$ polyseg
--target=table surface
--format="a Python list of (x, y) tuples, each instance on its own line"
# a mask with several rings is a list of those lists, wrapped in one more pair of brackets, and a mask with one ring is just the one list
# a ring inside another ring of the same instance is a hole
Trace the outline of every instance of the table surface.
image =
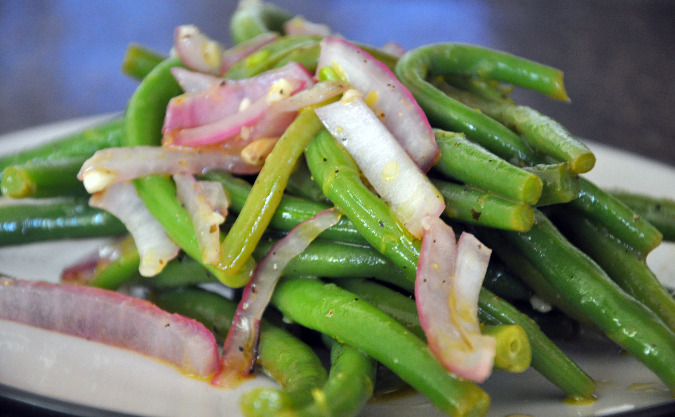
[[(326, 23), (345, 37), (376, 45), (392, 40), (407, 48), (438, 41), (468, 42), (506, 51), (562, 69), (571, 102), (563, 103), (532, 93), (518, 93), (519, 100), (558, 120), (575, 135), (621, 148), (675, 165), (675, 119), (673, 115), (675, 92), (675, 2), (666, 0), (573, 0), (545, 2), (539, 0), (493, 1), (335, 0), (329, 1), (277, 0), (278, 4), (313, 21)], [(122, 110), (136, 83), (120, 73), (120, 61), (126, 47), (132, 40), (164, 52), (171, 48), (173, 29), (179, 24), (192, 23), (214, 38), (229, 44), (228, 20), (237, 3), (233, 0), (163, 1), (108, 0), (86, 1), (29, 0), (0, 2), (0, 25), (4, 32), (0, 40), (0, 134), (63, 119)]]

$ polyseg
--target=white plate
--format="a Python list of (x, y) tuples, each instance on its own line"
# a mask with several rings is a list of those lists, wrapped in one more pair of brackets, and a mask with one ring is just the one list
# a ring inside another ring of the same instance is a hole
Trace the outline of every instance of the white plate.
[[(276, 386), (273, 381), (260, 376), (237, 391), (225, 391), (212, 388), (204, 382), (185, 377), (170, 367), (125, 351), (14, 324), (0, 320), (0, 383), (18, 390), (60, 401), (138, 415), (187, 417), (192, 416), (241, 415), (236, 405), (240, 394), (255, 385)], [(598, 416), (670, 402), (670, 392), (653, 373), (605, 339), (589, 336), (583, 345), (577, 344), (562, 347), (599, 383), (598, 400), (588, 405), (566, 405), (559, 390), (533, 370), (517, 375), (502, 373), (494, 374), (484, 386), (494, 401), (489, 416), (500, 417), (512, 415), (543, 416)], [(590, 143), (598, 158), (597, 165), (588, 177), (602, 187), (616, 187), (675, 199), (675, 168), (603, 146)], [(25, 279), (57, 281), (61, 270), (95, 248), (102, 241), (97, 238), (64, 242), (49, 242), (0, 249), (0, 273)], [(79, 119), (0, 136), (0, 153), (9, 152), (71, 132), (111, 116), (107, 115), (93, 118)], [(443, 416), (420, 395), (410, 395), (369, 403), (361, 415), (366, 417)], [(675, 245), (665, 243), (650, 255), (649, 262), (659, 277), (670, 286), (675, 287)]]

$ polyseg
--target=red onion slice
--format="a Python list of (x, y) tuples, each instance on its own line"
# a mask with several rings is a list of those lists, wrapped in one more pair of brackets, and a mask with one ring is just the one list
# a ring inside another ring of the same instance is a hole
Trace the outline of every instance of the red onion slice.
[(103, 209), (111, 213), (123, 223), (133, 238), (140, 256), (139, 273), (143, 276), (153, 276), (161, 272), (168, 262), (177, 256), (180, 248), (172, 242), (161, 225), (152, 215), (138, 196), (134, 187), (130, 182), (120, 182), (107, 187), (102, 191), (95, 194), (88, 200), (91, 206)]
[(257, 266), (251, 279), (245, 288), (231, 327), (224, 344), (224, 350), (221, 359), (221, 372), (214, 377), (212, 383), (219, 386), (228, 387), (235, 386), (250, 375), (257, 355), (257, 346), (262, 315), (270, 300), (275, 286), (288, 262), (303, 251), (321, 232), (337, 223), (341, 215), (334, 208), (319, 213), (312, 218), (302, 222), (296, 226), (282, 239), (275, 244)]
[[(196, 180), (192, 175), (186, 174), (174, 174), (173, 178), (176, 185), (177, 197), (183, 204), (191, 219), (201, 254), (202, 261), (207, 264), (214, 265), (218, 263), (220, 256), (220, 225), (225, 222), (225, 217), (221, 214), (212, 206), (207, 198), (206, 193), (201, 183)], [(210, 183), (213, 185), (220, 186), (220, 192), (222, 196), (215, 195), (217, 188), (212, 186), (207, 186), (211, 193), (211, 198), (221, 201), (225, 195), (221, 185), (217, 183)]]
[(432, 129), (424, 113), (408, 89), (400, 82), (389, 68), (374, 58), (367, 52), (344, 40), (332, 37), (322, 39), (320, 56), (317, 71), (324, 66), (337, 68), (337, 73), (345, 76), (348, 82), (365, 96), (369, 98), (368, 102), (373, 101), (371, 106), (394, 136), (413, 159), (423, 172), (427, 172), (436, 161), (439, 156), (439, 152)]
[(180, 25), (174, 31), (174, 48), (177, 54), (187, 67), (200, 72), (218, 75), (220, 74), (221, 63), (223, 48), (219, 43), (209, 38), (205, 35), (194, 25)]
[(285, 120), (290, 119), (281, 114), (265, 115), (272, 105), (314, 84), (311, 76), (300, 64), (290, 63), (278, 70), (274, 70), (249, 79), (222, 83), (215, 92), (208, 90), (197, 95), (180, 96), (170, 101), (163, 129), (164, 133), (163, 144), (174, 146), (203, 146), (235, 139), (240, 134), (248, 139), (254, 139), (262, 135), (249, 136), (246, 130), (259, 123), (262, 127), (255, 130), (266, 131), (270, 123), (279, 124), (279, 118)]
[(161, 147), (148, 146), (109, 148), (98, 151), (84, 163), (77, 176), (83, 183), (88, 192), (93, 193), (99, 191), (112, 184), (153, 174), (173, 174), (177, 173), (196, 174), (208, 169), (216, 168), (239, 174), (251, 174), (259, 172), (260, 167), (251, 165), (245, 162), (237, 149), (225, 150), (216, 148), (204, 150), (166, 149)]
[(272, 87), (281, 80), (285, 80), (290, 83), (290, 87), (294, 92), (310, 86), (314, 83), (312, 76), (303, 66), (297, 63), (289, 63), (283, 67), (271, 70), (250, 78), (238, 80), (229, 80), (202, 74), (188, 74), (188, 70), (174, 70), (173, 74), (181, 85), (185, 85), (186, 93), (172, 99), (168, 104), (163, 126), (164, 133), (177, 129), (190, 128), (212, 123), (235, 114), (250, 104), (268, 95)]
[(440, 216), (445, 206), (444, 199), (438, 191), (373, 112), (359, 96), (352, 96), (316, 109), (315, 112), (329, 131), (347, 150), (375, 190), (390, 206), (401, 223), (416, 237), (422, 237), (422, 228), (421, 219), (425, 216)]
[(430, 349), (446, 369), (461, 377), (477, 382), (483, 382), (491, 373), (494, 359), (496, 342), (493, 337), (481, 334), (477, 315), (478, 297), (490, 256), (491, 250), (482, 244), (471, 234), (463, 233), (456, 244), (453, 229), (437, 217), (426, 217), (425, 222), (425, 231), (422, 243), (415, 286), (415, 295), (418, 312)]
[(219, 368), (218, 347), (213, 334), (197, 321), (163, 311), (150, 302), (107, 290), (83, 286), (53, 284), (44, 282), (26, 281), (0, 277), (0, 318), (40, 328), (67, 334), (134, 351), (174, 365), (185, 373), (205, 377), (215, 374)]
[(217, 88), (223, 81), (223, 79), (215, 76), (199, 72), (176, 66), (171, 68), (171, 72), (173, 76), (185, 93), (192, 94), (200, 93), (208, 90)]

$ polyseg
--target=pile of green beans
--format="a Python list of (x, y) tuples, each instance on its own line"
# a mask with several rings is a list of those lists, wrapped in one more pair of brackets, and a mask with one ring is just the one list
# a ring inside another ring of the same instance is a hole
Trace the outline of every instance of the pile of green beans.
[[(457, 233), (472, 232), (494, 251), (477, 306), (483, 332), (494, 336), (500, 346), (494, 369), (518, 374), (530, 366), (559, 388), (562, 396), (578, 400), (593, 398), (596, 382), (556, 345), (536, 322), (545, 315), (516, 307), (536, 296), (549, 303), (571, 326), (593, 326), (645, 364), (675, 392), (675, 300), (646, 264), (646, 256), (664, 240), (675, 240), (675, 202), (601, 189), (582, 176), (595, 165), (595, 155), (556, 121), (512, 101), (504, 84), (528, 88), (560, 100), (567, 100), (561, 71), (511, 55), (471, 45), (441, 43), (412, 49), (399, 58), (370, 46), (358, 44), (390, 67), (418, 101), (432, 125), (441, 156), (428, 175), (445, 200), (444, 218)], [(334, 205), (344, 216), (288, 264), (276, 288), (261, 331), (257, 364), (262, 372), (279, 382), (279, 389), (258, 389), (244, 395), (239, 408), (248, 416), (355, 416), (378, 389), (378, 364), (396, 375), (399, 384), (413, 387), (449, 416), (478, 416), (486, 414), (491, 401), (484, 389), (445, 370), (431, 353), (419, 321), (413, 294), (421, 243), (397, 221), (389, 206), (372, 191), (348, 152), (325, 130), (312, 109), (304, 109), (281, 137), (257, 177), (240, 177), (214, 169), (197, 177), (221, 183), (230, 203), (228, 221), (221, 227), (222, 255), (219, 265), (203, 264), (193, 226), (169, 176), (154, 175), (134, 180), (137, 194), (183, 252), (152, 279), (138, 275), (139, 254), (130, 244), (116, 260), (99, 265), (85, 284), (114, 290), (133, 285), (149, 288), (151, 300), (161, 307), (199, 320), (222, 341), (235, 313), (238, 291), (231, 299), (199, 288), (202, 284), (243, 287), (256, 264), (292, 227)], [(182, 92), (170, 70), (183, 62), (133, 43), (122, 61), (122, 71), (141, 82), (130, 99), (124, 116), (35, 148), (0, 157), (0, 190), (9, 204), (0, 204), (0, 247), (44, 240), (127, 235), (123, 225), (109, 213), (87, 206), (83, 187), (75, 176), (85, 160), (98, 150), (114, 146), (159, 145), (166, 104)], [(244, 1), (231, 18), (231, 38), (238, 44), (272, 30), (282, 35), (230, 68), (225, 78), (246, 78), (295, 60), (315, 71), (321, 36), (283, 34), (283, 24), (293, 15), (266, 2)], [(316, 354), (330, 352), (329, 363), (322, 362)], [(22, 203), (28, 197), (42, 202)]]

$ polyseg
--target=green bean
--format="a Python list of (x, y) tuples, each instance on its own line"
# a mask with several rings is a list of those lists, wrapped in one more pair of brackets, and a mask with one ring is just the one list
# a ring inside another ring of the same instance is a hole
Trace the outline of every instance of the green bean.
[[(339, 286), (361, 297), (389, 315), (421, 339), (427, 339), (417, 314), (417, 307), (412, 299), (398, 292), (367, 280), (340, 280), (334, 282)], [(495, 359), (495, 366), (502, 370), (510, 372), (522, 372), (530, 366), (532, 354), (527, 334), (517, 324), (484, 326), (492, 336), (497, 339), (498, 350)], [(508, 329), (500, 326), (514, 326), (520, 329), (512, 328)]]
[(248, 260), (263, 233), (268, 226), (272, 217), (278, 206), (289, 177), (296, 162), (302, 154), (306, 145), (318, 132), (324, 126), (312, 110), (302, 111), (278, 140), (258, 175), (247, 199), (232, 227), (221, 244), (220, 266), (229, 274), (237, 274)]
[(484, 415), (489, 407), (489, 396), (475, 384), (456, 377), (446, 371), (432, 355), (425, 343), (385, 313), (351, 293), (340, 288), (333, 284), (326, 284), (314, 279), (281, 279), (272, 298), (272, 303), (283, 313), (285, 317), (311, 329), (317, 330), (346, 344), (363, 351), (395, 372), (405, 381), (427, 397), (439, 409), (451, 416)]
[(528, 335), (532, 351), (531, 366), (564, 391), (569, 398), (576, 399), (587, 399), (591, 397), (596, 387), (595, 382), (586, 373), (546, 336), (542, 333), (538, 325), (530, 318), (505, 301), (483, 288), (479, 296), (479, 318), (487, 324), (517, 324), (523, 328)]
[[(408, 278), (414, 281), (419, 254), (419, 249), (406, 231), (397, 228), (397, 223), (392, 214), (385, 205), (364, 187), (360, 179), (358, 171), (350, 157), (328, 134), (319, 134), (308, 146), (306, 153), (308, 164), (313, 175), (328, 197), (352, 219), (370, 243), (403, 270)], [(564, 389), (570, 395), (581, 396), (593, 389), (589, 380), (578, 368), (572, 366), (547, 368), (543, 365), (545, 376)], [(496, 302), (488, 297), (482, 297), (478, 308), (490, 308), (483, 303)], [(571, 385), (564, 382), (568, 378), (567, 372), (573, 374)], [(517, 320), (522, 320), (522, 316), (515, 316)], [(499, 305), (507, 305), (502, 300)], [(556, 374), (559, 370), (564, 375)], [(539, 332), (537, 336), (544, 336)], [(542, 342), (546, 346), (551, 346)]]
[(287, 416), (328, 417), (349, 417), (358, 415), (364, 405), (373, 394), (376, 375), (376, 362), (359, 350), (331, 340), (331, 366), (328, 379), (322, 389), (313, 391), (314, 401), (300, 409), (289, 412)]
[(314, 73), (316, 69), (320, 52), (320, 44), (318, 40), (315, 42), (311, 42), (300, 46), (294, 49), (277, 61), (274, 65), (275, 69), (292, 62), (296, 62), (302, 64), (309, 72)]
[(317, 183), (312, 179), (311, 174), (307, 165), (306, 160), (303, 155), (298, 161), (290, 176), (286, 187), (286, 191), (288, 194), (314, 201), (320, 202), (325, 204), (329, 204), (329, 201), (323, 194)]
[(675, 331), (675, 300), (647, 265), (645, 257), (629, 247), (612, 235), (601, 225), (591, 220), (571, 207), (555, 211), (555, 218), (563, 223), (566, 236), (577, 246), (597, 262), (610, 277), (623, 289), (658, 315), (671, 330)]
[(225, 74), (226, 78), (233, 79), (239, 79), (248, 78), (273, 68), (286, 56), (296, 50), (318, 44), (320, 38), (316, 36), (306, 35), (294, 35), (292, 36), (283, 36), (265, 45), (250, 55), (234, 64)]
[(568, 315), (578, 321), (589, 324), (589, 320), (579, 313), (577, 309), (556, 291), (556, 289), (545, 278), (542, 272), (526, 257), (522, 251), (512, 245), (510, 241), (501, 233), (495, 230), (487, 228), (472, 229), (472, 231), (480, 240), (491, 248), (495, 257), (505, 265), (535, 293), (539, 297), (545, 301), (555, 306)]
[(313, 176), (327, 197), (344, 213), (350, 218), (356, 228), (370, 244), (387, 257), (396, 265), (403, 269), (409, 278), (414, 279), (419, 251), (419, 242), (415, 242), (411, 235), (395, 218), (389, 206), (376, 196), (363, 184), (358, 167), (344, 148), (335, 141), (328, 131), (323, 130), (308, 145), (306, 151), (307, 162)]
[(585, 173), (591, 170), (595, 164), (595, 156), (587, 146), (574, 137), (559, 123), (529, 107), (515, 104), (507, 100), (489, 100), (467, 91), (463, 91), (452, 87), (443, 89), (445, 93), (470, 107), (479, 109), (483, 113), (497, 120), (523, 136), (533, 149), (543, 154), (548, 155), (559, 161), (568, 162), (572, 172), (576, 174)]
[(580, 191), (578, 176), (570, 171), (568, 163), (557, 163), (555, 164), (540, 164), (524, 167), (523, 169), (536, 175), (542, 180), (543, 184), (542, 194), (536, 205), (543, 206), (555, 204), (566, 203), (578, 198)]
[[(129, 101), (126, 113), (123, 146), (158, 145), (161, 139), (161, 129), (166, 107), (170, 99), (183, 92), (171, 74), (171, 67), (181, 65), (179, 58), (169, 58), (158, 65), (141, 82)], [(201, 254), (192, 223), (185, 209), (176, 198), (175, 183), (165, 176), (153, 175), (134, 180), (134, 184), (139, 196), (148, 209), (163, 227), (172, 240), (194, 259), (201, 260)], [(250, 264), (237, 275), (227, 274), (223, 268), (211, 265), (205, 265), (221, 282), (233, 287), (243, 286), (249, 278), (254, 265)]]
[(483, 286), (501, 297), (508, 300), (529, 302), (530, 298), (534, 295), (533, 291), (518, 277), (513, 274), (504, 264), (493, 257), (490, 261), (483, 283)]
[(51, 201), (40, 204), (25, 203), (21, 204), (8, 204), (0, 206), (0, 246), (17, 245), (33, 242), (76, 238), (114, 236), (124, 234), (126, 229), (120, 221), (106, 211), (90, 207), (85, 199)]
[(0, 182), (0, 189), (3, 195), (12, 198), (26, 198), (30, 197), (37, 198), (69, 196), (78, 196), (83, 197), (88, 195), (84, 187), (76, 176), (87, 157), (81, 157), (71, 157), (60, 159), (39, 160), (27, 162), (22, 164), (9, 166), (3, 170)]
[(122, 118), (117, 117), (111, 120), (106, 121), (92, 127), (88, 127), (81, 131), (61, 137), (49, 142), (25, 149), (9, 154), (0, 156), (0, 170), (3, 170), (9, 166), (22, 164), (33, 161), (58, 159), (76, 156), (90, 156), (96, 151), (100, 149), (109, 147), (120, 146), (121, 142), (123, 122)]
[(160, 64), (167, 57), (162, 54), (147, 47), (136, 43), (130, 43), (127, 48), (123, 57), (122, 62), (121, 69), (123, 73), (139, 81), (149, 74), (153, 68)]
[(257, 0), (248, 0), (240, 2), (237, 8), (231, 17), (230, 24), (230, 35), (234, 43), (238, 44), (269, 31), (276, 31), (283, 34), (283, 24), (293, 17), (290, 13), (270, 3)]
[(502, 232), (508, 241), (521, 250), (530, 262), (541, 271), (543, 276), (556, 292), (600, 329), (611, 339), (641, 361), (663, 380), (671, 390), (675, 390), (675, 333), (666, 326), (654, 313), (618, 287), (597, 264), (577, 248), (570, 244), (545, 216), (538, 211), (535, 224), (530, 231), (524, 233)]
[[(256, 408), (263, 412), (269, 412), (286, 407), (298, 407), (312, 400), (312, 391), (322, 386), (328, 377), (321, 361), (309, 346), (284, 330), (264, 320), (261, 324), (257, 363), (265, 373), (277, 381), (284, 391), (261, 388), (250, 392), (243, 397), (240, 406), (243, 411), (252, 411)], [(173, 291), (160, 292), (152, 295), (152, 300), (161, 308), (196, 319), (212, 330), (218, 339), (222, 340), (226, 337), (237, 307), (235, 303), (216, 294), (198, 289), (183, 288)]]
[[(406, 277), (402, 270), (370, 246), (350, 244), (325, 240), (315, 240), (304, 251), (289, 262), (283, 272), (283, 276), (318, 276), (329, 278), (349, 279), (354, 278), (374, 278), (380, 281), (387, 282), (398, 287), (411, 291), (412, 283)], [(276, 239), (261, 241), (253, 254), (259, 259), (264, 256), (276, 241)]]
[(496, 352), (494, 360), (494, 368), (513, 373), (518, 373), (523, 372), (528, 369), (531, 363), (531, 348), (527, 334), (520, 325), (510, 324), (494, 324), (490, 325), (481, 325), (481, 333), (494, 337), (496, 341)]
[(637, 213), (640, 217), (645, 219), (661, 232), (664, 240), (675, 241), (675, 200), (664, 198), (657, 198), (641, 194), (623, 191), (611, 191), (610, 194), (617, 198)]
[(535, 174), (522, 170), (476, 144), (467, 140), (463, 134), (445, 131), (440, 129), (435, 129), (434, 132), (440, 152), (440, 157), (434, 168), (449, 177), (473, 186), (505, 197), (520, 202), (528, 204), (534, 204), (539, 200), (542, 190), (542, 182)]
[[(329, 205), (287, 195), (283, 195), (278, 207), (270, 221), (270, 226), (274, 228), (287, 231), (302, 221), (312, 217), (322, 210), (330, 208)], [(251, 190), (251, 185), (243, 179), (235, 177), (225, 171), (212, 170), (205, 174), (204, 178), (220, 182), (227, 194), (231, 210), (236, 213), (240, 212)], [(354, 243), (366, 243), (363, 238), (346, 216), (342, 216), (339, 222), (335, 225), (323, 232), (320, 236), (324, 238)]]
[(660, 244), (663, 238), (661, 233), (645, 219), (640, 216), (619, 200), (584, 178), (579, 178), (580, 192), (579, 197), (571, 202), (572, 206), (580, 210), (587, 216), (603, 225), (612, 234), (641, 253), (645, 255)]
[(444, 214), (451, 218), (462, 222), (482, 225), (502, 229), (520, 231), (526, 231), (530, 229), (534, 221), (534, 211), (530, 205), (509, 200), (497, 195), (467, 186), (438, 180), (431, 180), (442, 195), (446, 204)]
[(442, 129), (463, 132), (470, 139), (478, 143), (490, 151), (517, 165), (536, 160), (534, 152), (517, 134), (493, 119), (449, 97), (425, 79), (430, 75), (475, 75), (486, 78), (507, 82), (535, 90), (559, 99), (567, 99), (562, 80), (562, 72), (512, 55), (474, 46), (450, 43), (441, 43), (419, 47), (409, 51), (400, 58), (396, 67), (396, 73), (399, 78), (410, 90), (431, 121)]
[(357, 295), (384, 312), (401, 324), (409, 331), (421, 339), (426, 341), (426, 336), (420, 322), (416, 305), (411, 295), (407, 295), (403, 293), (366, 279), (350, 279), (348, 280), (333, 280), (332, 282), (348, 291)]
[(131, 236), (120, 245), (119, 254), (112, 262), (100, 263), (96, 267), (93, 275), (88, 285), (95, 287), (116, 290), (126, 283), (134, 279), (140, 279), (141, 276), (139, 272), (140, 256)]

